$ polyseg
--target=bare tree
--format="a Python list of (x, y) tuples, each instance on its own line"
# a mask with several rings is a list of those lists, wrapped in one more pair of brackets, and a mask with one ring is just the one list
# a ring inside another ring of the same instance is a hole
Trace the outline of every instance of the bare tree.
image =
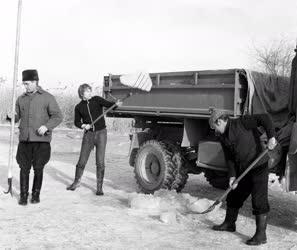
[(294, 45), (283, 39), (276, 41), (272, 41), (270, 45), (258, 47), (254, 45), (253, 52), (253, 58), (256, 62), (258, 69), (262, 71), (273, 75), (284, 76), (290, 76), (291, 65), (292, 59), (294, 55)]

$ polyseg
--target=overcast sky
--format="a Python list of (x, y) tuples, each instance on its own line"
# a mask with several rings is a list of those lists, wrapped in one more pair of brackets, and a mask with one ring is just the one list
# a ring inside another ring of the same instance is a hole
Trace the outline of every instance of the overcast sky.
[[(29, 68), (36, 68), (39, 72), (41, 84), (54, 86), (59, 82), (75, 85), (85, 82), (101, 83), (103, 75), (110, 73), (116, 74), (132, 72), (138, 70), (146, 70), (150, 72), (178, 71), (251, 67), (249, 51), (253, 44), (268, 44), (273, 40), (284, 38), (295, 43), (297, 38), (297, 0), (156, 0), (23, 0), (19, 64), (19, 77), (21, 81), (21, 70)], [(11, 81), (13, 73), (17, 6), (17, 0), (0, 0), (0, 28), (1, 32), (0, 53), (0, 76), (5, 76)]]

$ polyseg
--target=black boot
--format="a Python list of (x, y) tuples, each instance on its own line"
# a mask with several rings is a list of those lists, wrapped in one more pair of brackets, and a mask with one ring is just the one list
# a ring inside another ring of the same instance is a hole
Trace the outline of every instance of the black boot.
[(77, 166), (76, 165), (75, 177), (74, 182), (65, 189), (73, 191), (80, 185), (80, 181), (84, 171), (84, 169)]
[(266, 231), (267, 223), (267, 214), (262, 214), (260, 215), (256, 215), (256, 232), (253, 237), (246, 242), (247, 245), (259, 245), (267, 243)]
[(212, 229), (216, 231), (222, 231), (235, 232), (236, 230), (236, 225), (235, 223), (237, 219), (239, 210), (236, 208), (227, 207), (225, 219), (223, 223), (222, 224), (213, 226), (213, 228)]
[(96, 195), (100, 196), (104, 195), (102, 188), (104, 176), (105, 168), (105, 166), (97, 166), (96, 171), (97, 184), (97, 188)]
[(20, 196), (19, 205), (27, 205), (28, 201), (28, 197), (29, 179), (29, 175), (30, 171), (28, 171), (21, 169), (20, 172)]
[(34, 177), (32, 191), (31, 203), (35, 204), (40, 202), (40, 193), (42, 185), (43, 177), (43, 169), (39, 170), (35, 170), (34, 175)]

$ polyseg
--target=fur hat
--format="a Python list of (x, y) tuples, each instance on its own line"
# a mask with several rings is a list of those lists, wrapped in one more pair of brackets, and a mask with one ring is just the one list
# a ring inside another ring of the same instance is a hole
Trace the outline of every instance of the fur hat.
[(214, 130), (214, 125), (219, 118), (226, 114), (225, 111), (218, 109), (212, 109), (211, 111), (210, 109), (211, 115), (209, 119), (209, 124), (212, 130), (213, 128)]
[(31, 70), (24, 70), (22, 73), (22, 81), (39, 81), (38, 73), (37, 70), (33, 69)]

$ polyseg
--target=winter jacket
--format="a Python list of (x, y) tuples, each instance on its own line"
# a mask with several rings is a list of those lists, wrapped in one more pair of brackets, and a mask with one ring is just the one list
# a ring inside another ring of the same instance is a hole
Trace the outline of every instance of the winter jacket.
[(226, 129), (223, 135), (221, 135), (220, 139), (225, 156), (226, 161), (229, 169), (229, 176), (232, 177), (239, 176), (255, 159), (262, 151), (262, 147), (260, 141), (260, 134), (257, 128), (261, 126), (265, 129), (268, 139), (274, 137), (275, 132), (269, 115), (265, 114), (259, 114), (255, 115), (247, 115), (237, 119), (230, 119), (228, 120)]
[[(39, 86), (37, 90), (34, 94), (25, 93), (18, 97), (16, 104), (16, 113), (15, 120), (16, 122), (20, 121), (19, 126), (19, 141), (40, 142), (50, 142), (52, 137), (52, 130), (62, 122), (63, 117), (60, 109), (54, 97), (49, 93), (45, 91)], [(44, 136), (39, 135), (37, 131), (42, 125), (46, 126), (48, 130)]]
[[(106, 100), (104, 98), (97, 96), (93, 96), (91, 99), (87, 100), (83, 100), (75, 106), (75, 114), (74, 123), (76, 127), (80, 128), (84, 124), (90, 124), (97, 118), (101, 115), (103, 114), (103, 107), (107, 107), (107, 108), (111, 107), (114, 103)], [(102, 129), (106, 128), (105, 120), (103, 116), (101, 119), (96, 122), (93, 128), (94, 131), (102, 130)]]

